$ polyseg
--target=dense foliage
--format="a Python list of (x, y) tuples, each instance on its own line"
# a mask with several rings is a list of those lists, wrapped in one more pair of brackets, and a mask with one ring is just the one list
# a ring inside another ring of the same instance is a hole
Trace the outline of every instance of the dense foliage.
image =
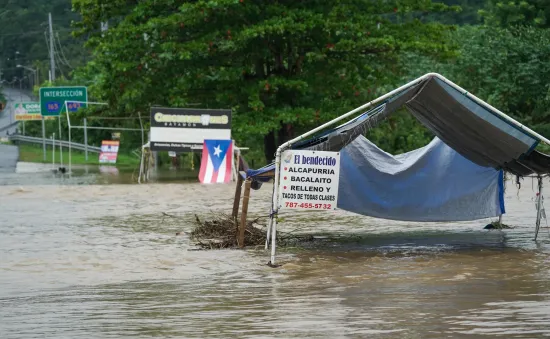
[(451, 73), (456, 75), (462, 86), (471, 90), (494, 106), (520, 120), (543, 135), (550, 136), (550, 29), (540, 29), (532, 27), (517, 27), (508, 29), (477, 27), (466, 27), (454, 35), (458, 43), (462, 46), (461, 54), (454, 65)]
[[(246, 145), (264, 143), (265, 158), (271, 159), (278, 144), (315, 125), (369, 100), (396, 84), (400, 70), (399, 54), (407, 50), (439, 57), (449, 55), (450, 49), (445, 40), (446, 27), (438, 23), (423, 23), (412, 16), (417, 11), (428, 12), (445, 10), (445, 5), (416, 0), (392, 1), (349, 0), (345, 1), (284, 1), (273, 2), (245, 0), (140, 2), (135, 5), (114, 4), (108, 8), (89, 0), (74, 0), (75, 8), (82, 13), (81, 33), (92, 34), (87, 44), (94, 49), (94, 61), (89, 66), (89, 73), (101, 75), (95, 78), (93, 90), (119, 114), (138, 111), (147, 112), (150, 105), (185, 106), (193, 102), (204, 108), (233, 108), (234, 134), (238, 142)], [(98, 22), (114, 20), (107, 32), (98, 32)]]
[(480, 12), (488, 26), (497, 26), (505, 28), (518, 25), (545, 28), (550, 28), (550, 1), (546, 0), (496, 0), (488, 0), (486, 9), (480, 11)]
[[(69, 0), (42, 1), (38, 0), (8, 0), (7, 10), (0, 10), (2, 21), (8, 14), (11, 25), (0, 34), (0, 63), (4, 62), (4, 74), (20, 76), (22, 69), (14, 69), (13, 51), (18, 50), (28, 63), (47, 69), (47, 51), (43, 36), (48, 11), (52, 11), (67, 60), (73, 65), (84, 65), (69, 74), (69, 67), (61, 66), (67, 78), (55, 83), (88, 85), (92, 100), (110, 103), (108, 107), (94, 107), (73, 116), (78, 122), (84, 116), (119, 117), (148, 117), (150, 105), (233, 108), (234, 136), (240, 145), (253, 147), (247, 155), (262, 162), (271, 159), (278, 144), (427, 72), (438, 72), (550, 138), (550, 88), (548, 82), (550, 71), (550, 2), (545, 0), (500, 1), (450, 0), (441, 1), (419, 0), (312, 0), (304, 1), (282, 0), (276, 2), (257, 0), (158, 0), (154, 1), (120, 0), (73, 0), (73, 13), (69, 13)], [(433, 136), (406, 112), (401, 112), (370, 132), (368, 137), (388, 152), (400, 153), (425, 145)], [(90, 120), (89, 124), (129, 127), (139, 127), (137, 120)], [(140, 146), (141, 133), (123, 133), (124, 145)], [(108, 136), (109, 132), (91, 131), (88, 138), (95, 145)], [(69, 36), (69, 20), (74, 20), (74, 37)], [(39, 126), (29, 125), (28, 132), (40, 134)], [(102, 23), (108, 23), (108, 31), (100, 30)], [(28, 27), (38, 27), (39, 34)], [(77, 141), (82, 135), (75, 132)], [(55, 128), (53, 121), (47, 128)]]

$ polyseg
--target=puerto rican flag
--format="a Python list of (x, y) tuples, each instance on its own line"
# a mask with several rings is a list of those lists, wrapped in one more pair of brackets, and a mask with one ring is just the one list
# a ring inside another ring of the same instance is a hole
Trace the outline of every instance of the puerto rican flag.
[(201, 165), (199, 176), (200, 182), (204, 184), (213, 183), (229, 183), (231, 179), (232, 175), (233, 151), (233, 144), (232, 140), (204, 140), (203, 147)]

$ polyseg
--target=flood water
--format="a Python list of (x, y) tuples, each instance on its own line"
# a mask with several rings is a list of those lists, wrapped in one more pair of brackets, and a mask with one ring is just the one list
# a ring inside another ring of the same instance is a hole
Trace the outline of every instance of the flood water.
[[(550, 235), (547, 229), (541, 229), (538, 242), (533, 241), (535, 217), (534, 190), (530, 179), (525, 179), (521, 191), (508, 181), (506, 195), (507, 213), (504, 221), (516, 228), (504, 231), (487, 231), (482, 229), (490, 220), (443, 224), (412, 224), (367, 218), (340, 211), (283, 215), (282, 231), (330, 235), (338, 238), (281, 250), (278, 254), (279, 268), (266, 267), (269, 255), (263, 249), (196, 251), (185, 234), (176, 237), (176, 231), (190, 232), (195, 214), (206, 217), (212, 213), (230, 211), (235, 184), (203, 186), (197, 183), (155, 183), (143, 185), (131, 184), (133, 174), (91, 170), (70, 178), (20, 169), (20, 173), (0, 176), (0, 338), (362, 338), (540, 338), (550, 336)], [(269, 212), (271, 187), (267, 185), (253, 193), (249, 212), (256, 217)]]

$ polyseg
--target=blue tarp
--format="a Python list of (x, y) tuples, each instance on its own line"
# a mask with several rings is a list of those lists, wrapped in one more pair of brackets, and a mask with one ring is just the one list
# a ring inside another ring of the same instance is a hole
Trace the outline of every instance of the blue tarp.
[[(267, 182), (273, 178), (275, 167), (275, 163), (271, 164), (256, 170), (252, 169), (248, 169), (246, 172), (246, 177), (254, 178), (256, 180), (263, 182)], [(265, 177), (262, 177), (262, 175), (265, 175)], [(274, 172), (271, 174), (269, 173)]]
[(409, 221), (454, 221), (473, 220), (497, 216), (504, 213), (503, 182), (503, 171), (477, 165), (462, 156), (437, 138), (425, 147), (403, 154), (395, 156), (385, 152), (361, 135), (341, 151), (340, 181), (338, 207), (344, 210), (379, 218)]

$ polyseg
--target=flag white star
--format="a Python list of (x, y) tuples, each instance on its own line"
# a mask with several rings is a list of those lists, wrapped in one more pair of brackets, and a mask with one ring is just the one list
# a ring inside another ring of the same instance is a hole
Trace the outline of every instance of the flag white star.
[(220, 157), (220, 155), (222, 151), (220, 145), (219, 145), (215, 147), (214, 148), (214, 155), (218, 157)]

